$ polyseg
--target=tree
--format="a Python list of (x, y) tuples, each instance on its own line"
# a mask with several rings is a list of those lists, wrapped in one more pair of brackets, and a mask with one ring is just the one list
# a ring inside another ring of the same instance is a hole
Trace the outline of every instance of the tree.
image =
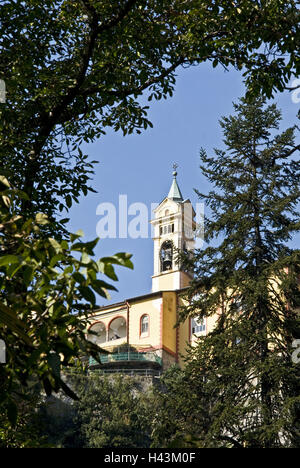
[(76, 431), (80, 434), (83, 447), (88, 448), (113, 448), (117, 447), (127, 448), (131, 447), (140, 448), (147, 448), (150, 444), (150, 421), (149, 414), (151, 414), (147, 394), (141, 387), (143, 383), (131, 377), (119, 375), (107, 377), (91, 373), (87, 376), (77, 376), (73, 385), (81, 399), (75, 403), (76, 418), (75, 416)]
[[(42, 2), (35, 0), (3, 0), (0, 7), (0, 78), (6, 84), (6, 102), (0, 105), (0, 132), (1, 136), (0, 169), (13, 186), (26, 192), (29, 198), (18, 207), (24, 217), (32, 217), (37, 211), (45, 213), (51, 221), (59, 222), (58, 215), (77, 201), (79, 196), (92, 190), (89, 183), (95, 161), (89, 161), (80, 148), (82, 141), (90, 142), (104, 134), (106, 126), (122, 130), (124, 134), (142, 130), (151, 124), (147, 117), (147, 107), (140, 104), (138, 98), (144, 90), (148, 90), (148, 100), (165, 98), (173, 93), (176, 69), (209, 61), (215, 66), (234, 67), (243, 71), (249, 92), (271, 95), (274, 90), (283, 90), (290, 77), (299, 73), (299, 63), (296, 55), (299, 12), (295, 1), (269, 0), (218, 1), (210, 2), (199, 0), (128, 0), (123, 2), (107, 0), (46, 0)], [(56, 238), (65, 231), (63, 223), (44, 225)]]
[(151, 447), (166, 448), (191, 447), (195, 447), (194, 432), (195, 428), (199, 428), (199, 421), (204, 421), (207, 402), (200, 398), (197, 389), (193, 389), (191, 380), (187, 378), (185, 372), (176, 365), (174, 365), (164, 372), (160, 380), (160, 384), (154, 387), (152, 402), (152, 413), (151, 422), (152, 426), (151, 439)]
[(42, 400), (39, 385), (30, 385), (26, 393), (26, 398), (21, 398), (17, 401), (18, 413), (16, 424), (12, 426), (7, 417), (5, 406), (0, 404), (0, 448), (39, 448), (48, 446), (44, 433), (42, 435), (41, 419), (37, 410)]
[(205, 220), (205, 236), (208, 246), (191, 257), (183, 259), (185, 267), (195, 273), (189, 292), (189, 304), (182, 312), (182, 316), (216, 317), (216, 324), (212, 331), (189, 350), (189, 358), (186, 371), (190, 384), (207, 403), (206, 433), (203, 429), (203, 420), (199, 420), (199, 446), (270, 447), (299, 446), (299, 412), (300, 408), (299, 387), (299, 367), (291, 361), (293, 339), (300, 337), (299, 309), (300, 305), (299, 279), (300, 275), (300, 251), (289, 246), (289, 241), (300, 229), (298, 205), (299, 199), (299, 158), (293, 159), (300, 147), (295, 144), (295, 127), (276, 134), (282, 116), (275, 104), (267, 105), (262, 98), (249, 102), (243, 98), (234, 106), (236, 114), (221, 120), (226, 150), (215, 150), (215, 155), (210, 157), (201, 149), (201, 170), (215, 188), (207, 194), (197, 193), (211, 210), (211, 216)]
[(95, 261), (91, 258), (98, 239), (85, 243), (80, 241), (81, 233), (71, 234), (70, 239), (59, 242), (53, 238), (40, 236), (40, 226), (50, 222), (45, 215), (38, 213), (34, 219), (24, 220), (22, 216), (15, 214), (14, 208), (20, 198), (27, 199), (25, 194), (12, 189), (7, 179), (1, 176), (0, 183), (0, 337), (6, 343), (6, 363), (0, 363), (0, 415), (5, 411), (11, 424), (17, 423), (17, 404), (32, 381), (41, 383), (47, 395), (62, 388), (70, 397), (77, 398), (61, 377), (61, 368), (72, 366), (75, 359), (91, 353), (96, 359), (100, 348), (86, 340), (85, 332), (89, 321), (90, 309), (96, 305), (95, 293), (107, 298), (109, 289), (116, 289), (113, 285), (96, 276), (100, 274), (112, 280), (117, 280), (113, 264), (132, 268), (129, 254), (121, 253)]
[[(140, 105), (138, 98), (144, 90), (149, 89), (149, 100), (165, 97), (173, 93), (176, 68), (209, 61), (215, 66), (233, 66), (244, 71), (250, 92), (271, 94), (276, 89), (282, 90), (293, 73), (297, 74), (299, 66), (295, 52), (299, 17), (296, 2), (279, 0), (265, 1), (218, 2), (169, 0), (129, 0), (125, 1), (53, 0), (3, 0), (0, 6), (0, 84), (5, 83), (6, 91), (5, 102), (0, 101), (0, 171), (10, 183), (13, 190), (1, 192), (1, 228), (3, 234), (1, 248), (1, 330), (8, 342), (9, 372), (8, 366), (0, 368), (3, 385), (1, 389), (11, 420), (15, 419), (16, 409), (12, 393), (32, 375), (38, 376), (49, 392), (63, 385), (58, 372), (59, 354), (64, 355), (62, 364), (68, 364), (78, 353), (84, 340), (82, 319), (85, 319), (86, 309), (75, 316), (71, 314), (83, 299), (94, 305), (94, 290), (101, 294), (107, 286), (97, 282), (96, 273), (104, 273), (114, 279), (113, 263), (129, 265), (128, 255), (117, 255), (98, 263), (90, 259), (95, 243), (80, 243), (75, 236), (66, 237), (65, 220), (58, 219), (61, 213), (89, 191), (94, 161), (89, 161), (80, 148), (82, 141), (90, 142), (104, 133), (106, 127), (123, 130), (124, 134), (146, 128), (150, 123), (147, 117), (147, 106)], [(82, 253), (81, 262), (72, 257), (71, 249)], [(86, 269), (86, 277), (78, 270), (82, 267)]]

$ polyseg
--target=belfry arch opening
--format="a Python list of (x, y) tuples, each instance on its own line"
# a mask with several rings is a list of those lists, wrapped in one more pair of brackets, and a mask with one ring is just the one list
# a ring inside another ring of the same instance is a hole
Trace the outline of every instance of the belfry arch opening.
[(173, 266), (173, 245), (171, 241), (165, 241), (162, 245), (160, 251), (160, 258), (161, 272), (172, 270)]

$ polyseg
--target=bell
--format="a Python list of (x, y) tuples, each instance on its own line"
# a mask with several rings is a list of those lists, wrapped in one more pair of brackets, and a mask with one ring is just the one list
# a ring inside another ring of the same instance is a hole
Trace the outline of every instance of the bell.
[(165, 262), (172, 262), (172, 254), (170, 249), (169, 249), (165, 251)]

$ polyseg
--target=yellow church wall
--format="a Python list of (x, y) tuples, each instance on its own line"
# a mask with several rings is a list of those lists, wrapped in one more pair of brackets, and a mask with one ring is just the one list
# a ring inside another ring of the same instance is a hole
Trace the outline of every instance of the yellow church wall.
[[(184, 367), (184, 363), (183, 358), (186, 354), (186, 350), (188, 345), (190, 341), (190, 320), (188, 317), (188, 319), (181, 323), (178, 329), (178, 362), (180, 366), (180, 367)], [(185, 302), (182, 297), (178, 296), (178, 306), (179, 308), (184, 305), (185, 305)]]
[[(97, 343), (102, 347), (110, 351), (115, 347), (127, 343), (140, 349), (154, 348), (155, 349), (161, 349), (162, 345), (162, 293), (148, 298), (145, 296), (131, 300), (125, 301), (123, 307), (121, 302), (116, 306), (114, 305), (110, 308), (109, 306), (104, 308), (90, 317), (90, 325), (87, 331), (94, 325), (101, 322), (106, 327), (106, 342)], [(108, 332), (111, 322), (118, 317), (122, 317), (126, 322), (126, 336), (118, 339), (109, 340)], [(147, 335), (141, 335), (141, 320), (144, 315), (148, 315), (149, 319), (149, 331)]]
[(162, 331), (162, 348), (176, 355), (177, 347), (177, 334), (176, 330), (174, 326), (176, 322), (177, 296), (175, 291), (164, 291), (163, 294), (163, 308)]
[[(160, 298), (155, 298), (145, 299), (141, 301), (130, 304), (129, 313), (129, 343), (134, 346), (143, 347), (147, 348), (148, 347), (159, 348), (160, 344), (160, 332), (161, 310), (162, 299)], [(149, 316), (149, 331), (148, 336), (141, 336), (141, 317), (146, 314)]]

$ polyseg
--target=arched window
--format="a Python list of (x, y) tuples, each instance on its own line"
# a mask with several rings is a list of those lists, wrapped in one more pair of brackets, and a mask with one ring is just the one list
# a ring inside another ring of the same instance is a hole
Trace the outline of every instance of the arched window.
[(88, 334), (87, 339), (92, 342), (98, 344), (100, 344), (106, 342), (106, 328), (104, 323), (102, 322), (96, 322), (95, 324), (91, 325), (91, 326), (88, 331)]
[(172, 269), (173, 263), (173, 246), (171, 241), (165, 241), (162, 245), (160, 252), (161, 271), (167, 271)]
[(149, 334), (149, 317), (148, 315), (144, 315), (141, 317), (140, 324), (140, 335), (143, 336), (148, 336)]
[(127, 330), (125, 317), (119, 316), (112, 320), (110, 323), (108, 331), (108, 340), (110, 341), (122, 338), (126, 338)]

